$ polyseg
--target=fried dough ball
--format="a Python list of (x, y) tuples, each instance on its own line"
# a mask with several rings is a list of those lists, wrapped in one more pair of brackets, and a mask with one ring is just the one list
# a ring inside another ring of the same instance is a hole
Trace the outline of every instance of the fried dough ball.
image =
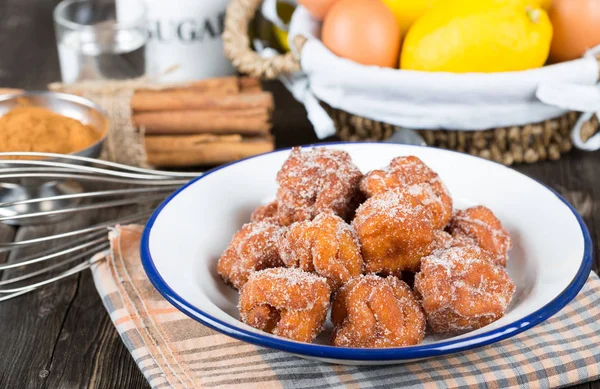
[(453, 204), (450, 196), (440, 182), (434, 183), (426, 183), (416, 184), (406, 187), (405, 190), (420, 200), (421, 204), (429, 209), (432, 212), (434, 228), (439, 229), (443, 229), (449, 222), (452, 216)]
[(326, 278), (333, 293), (352, 277), (360, 275), (363, 269), (363, 261), (360, 249), (360, 245), (355, 231), (344, 220), (337, 216), (329, 213), (322, 213), (311, 221), (300, 222), (292, 224), (287, 232), (281, 236), (279, 250), (282, 261), (289, 267), (296, 267), (308, 272), (314, 272)]
[(434, 239), (431, 245), (431, 253), (437, 250), (443, 250), (448, 249), (452, 247), (460, 247), (471, 246), (475, 245), (472, 239), (463, 235), (453, 236), (447, 232), (443, 230), (435, 230), (434, 233)]
[(334, 331), (332, 335), (332, 344), (336, 346), (370, 348), (395, 347), (419, 344), (424, 338), (426, 325), (425, 316), (414, 295), (406, 283), (393, 276), (382, 278), (372, 274), (364, 276), (360, 276), (352, 279), (342, 287), (336, 296), (332, 306), (331, 318), (334, 325)]
[(271, 222), (275, 224), (280, 224), (277, 217), (278, 205), (276, 201), (273, 201), (265, 205), (260, 206), (254, 210), (251, 216), (251, 221), (254, 222), (266, 221)]
[(388, 191), (372, 196), (357, 209), (352, 225), (357, 233), (361, 246), (366, 272), (388, 274), (399, 274), (399, 271), (410, 271), (415, 272), (419, 270), (421, 258), (431, 252), (431, 247), (434, 237), (434, 227), (430, 210), (422, 205), (419, 199), (402, 190), (397, 189)]
[(455, 244), (453, 237), (448, 232), (441, 230), (435, 230), (434, 233), (434, 237), (430, 247), (430, 252), (435, 252), (433, 251), (447, 249), (454, 246)]
[(450, 232), (456, 240), (467, 242), (474, 244), (489, 252), (492, 256), (495, 263), (501, 266), (506, 266), (508, 252), (512, 246), (511, 239), (509, 233), (505, 230), (500, 221), (491, 210), (483, 206), (477, 206), (468, 209), (457, 211), (452, 218), (449, 227)]
[(422, 183), (428, 183), (437, 180), (439, 176), (416, 156), (401, 156), (393, 159), (386, 168), (369, 172), (361, 179), (360, 186), (361, 191), (369, 197), (388, 190), (412, 185)]
[(425, 206), (429, 207), (434, 217), (434, 228), (439, 229), (444, 228), (448, 223), (452, 215), (452, 200), (445, 187), (439, 178), (438, 174), (433, 171), (418, 158), (414, 156), (403, 156), (394, 158), (386, 168), (382, 170), (375, 170), (368, 173), (361, 179), (360, 186), (361, 191), (368, 197), (393, 189), (398, 189), (405, 188), (411, 191), (413, 195), (419, 198)]
[(310, 343), (322, 330), (329, 306), (330, 296), (330, 290), (325, 278), (294, 268), (273, 268), (252, 273), (240, 293), (239, 306), (241, 321), (257, 329), (290, 339)]
[(268, 222), (254, 222), (245, 224), (233, 237), (228, 246), (219, 259), (217, 267), (218, 272), (225, 282), (239, 289), (245, 284), (249, 276), (252, 272), (274, 267), (282, 267), (284, 265), (280, 258), (277, 246), (281, 235), (286, 229)]
[(421, 301), (429, 325), (434, 332), (441, 333), (461, 333), (477, 329), (493, 322), (502, 317), (510, 302), (515, 290), (515, 286), (504, 268), (495, 265), (489, 253), (476, 246), (464, 246), (435, 251), (432, 255), (422, 259), (421, 270), (416, 276), (414, 287), (418, 297)]
[(298, 147), (293, 150), (276, 177), (279, 185), (277, 194), (278, 210), (278, 217), (281, 225), (288, 225), (298, 221), (311, 220), (321, 212), (333, 212), (346, 220), (353, 212), (352, 207), (356, 205), (355, 198), (359, 195), (358, 184), (362, 176), (360, 171), (353, 163), (349, 154), (344, 151), (326, 148), (314, 148), (308, 151), (302, 151)]
[[(458, 244), (452, 236), (448, 233), (442, 230), (435, 230), (433, 233), (434, 238), (430, 245), (428, 252), (431, 253), (437, 250), (441, 250), (456, 246)], [(412, 288), (414, 284), (414, 279), (415, 273), (411, 271), (401, 271), (390, 274), (397, 277), (401, 280), (405, 282)]]

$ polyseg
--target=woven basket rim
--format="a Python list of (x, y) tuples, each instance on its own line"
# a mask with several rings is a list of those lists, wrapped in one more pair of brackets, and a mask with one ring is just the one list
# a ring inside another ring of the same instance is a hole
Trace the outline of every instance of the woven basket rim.
[[(225, 55), (231, 60), (236, 68), (242, 72), (254, 76), (270, 79), (276, 78), (286, 73), (301, 71), (301, 54), (304, 46), (308, 39), (300, 35), (295, 36), (292, 43), (295, 50), (281, 54), (277, 54), (268, 58), (262, 57), (251, 47), (248, 33), (250, 21), (254, 18), (264, 0), (231, 0), (226, 10), (225, 27), (223, 35)], [(594, 56), (598, 64), (598, 78), (600, 82), (600, 52)], [(476, 74), (497, 74), (503, 72), (481, 73)], [(579, 60), (579, 59), (562, 62), (567, 63)], [(407, 71), (403, 69), (390, 69), (398, 71)], [(367, 65), (356, 64), (362, 67)], [(435, 73), (433, 72), (422, 71), (426, 73)], [(550, 64), (542, 67), (554, 65)], [(522, 71), (514, 71), (517, 73)]]
[[(450, 148), (476, 155), (508, 165), (525, 162), (530, 163), (548, 159), (553, 160), (559, 159), (561, 154), (568, 152), (572, 147), (570, 136), (570, 129), (578, 116), (574, 111), (566, 115), (542, 122), (518, 126), (477, 130), (422, 130), (427, 142), (431, 146)], [(225, 54), (240, 72), (265, 79), (274, 79), (284, 74), (301, 71), (300, 56), (307, 39), (302, 36), (296, 36), (292, 43), (296, 50), (283, 54), (278, 54), (268, 58), (262, 57), (251, 47), (249, 36), (249, 23), (255, 16), (263, 0), (231, 0), (227, 8), (223, 38)], [(344, 140), (362, 139), (383, 139), (398, 127), (393, 125), (361, 117), (329, 106), (322, 102), (334, 121), (337, 133)], [(592, 115), (592, 119), (585, 123), (586, 129), (584, 137), (588, 138), (598, 131), (599, 123), (596, 117)], [(599, 69), (598, 79), (600, 79), (600, 53), (595, 56)]]

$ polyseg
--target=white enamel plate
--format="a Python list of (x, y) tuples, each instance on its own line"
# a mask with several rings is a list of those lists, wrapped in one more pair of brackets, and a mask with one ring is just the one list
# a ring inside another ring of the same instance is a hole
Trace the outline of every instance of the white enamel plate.
[(215, 169), (181, 188), (161, 204), (147, 224), (141, 246), (142, 261), (149, 278), (160, 293), (175, 306), (192, 318), (229, 336), (254, 344), (329, 362), (352, 364), (388, 364), (452, 353), (485, 345), (513, 336), (543, 321), (557, 312), (575, 297), (584, 284), (591, 270), (592, 252), (590, 236), (581, 218), (571, 205), (549, 188), (515, 171), (493, 162), (454, 152), (422, 147), (379, 143), (342, 143), (314, 147), (330, 147), (348, 151), (356, 165), (364, 172), (385, 166), (397, 155), (416, 155), (439, 174), (451, 193), (456, 209), (481, 204), (491, 208), (510, 232), (514, 242), (507, 269), (516, 284), (516, 291), (511, 305), (503, 318), (483, 328), (460, 336), (443, 338), (428, 336), (421, 345), (401, 348), (369, 349), (328, 347), (326, 334), (312, 344), (301, 343), (274, 336), (251, 328), (238, 320), (237, 292), (223, 283), (216, 271), (217, 260), (235, 232), (248, 220), (252, 210), (272, 199), (276, 191), (276, 174), (291, 151), (282, 150), (250, 158)]

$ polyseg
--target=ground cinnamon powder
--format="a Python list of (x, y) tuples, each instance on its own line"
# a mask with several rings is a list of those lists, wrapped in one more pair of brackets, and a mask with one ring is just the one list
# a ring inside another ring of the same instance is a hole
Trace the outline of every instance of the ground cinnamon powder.
[(60, 153), (65, 154), (80, 151), (90, 146), (101, 138), (102, 134), (91, 126), (85, 125), (79, 121), (53, 112), (44, 108), (27, 106), (25, 107), (17, 107), (0, 117), (0, 152), (7, 152), (13, 151), (18, 152), (26, 151)]

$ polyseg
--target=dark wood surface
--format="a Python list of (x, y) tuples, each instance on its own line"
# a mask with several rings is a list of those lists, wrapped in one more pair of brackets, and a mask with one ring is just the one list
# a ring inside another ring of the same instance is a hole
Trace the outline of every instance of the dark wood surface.
[[(119, 338), (102, 305), (94, 286), (90, 273), (86, 271), (77, 276), (25, 296), (0, 304), (0, 388), (148, 388), (147, 383)], [(0, 87), (17, 87), (31, 89), (44, 89), (47, 84), (60, 79), (51, 12), (58, 0), (0, 0)], [(573, 152), (558, 162), (548, 162), (515, 167), (520, 171), (554, 188), (572, 202), (585, 218), (597, 251), (600, 234), (600, 213), (598, 209), (600, 198), (600, 153)], [(267, 87), (275, 93), (277, 107), (274, 130), (279, 148), (316, 141), (302, 107), (277, 83), (268, 83)], [(61, 223), (40, 227), (14, 228), (0, 225), (0, 241), (30, 238), (98, 220), (99, 215), (81, 215), (67, 225)], [(600, 382), (579, 385), (579, 388), (600, 389)], [(0, 262), (15, 259), (0, 254)], [(599, 271), (600, 263), (596, 257), (594, 270)]]

